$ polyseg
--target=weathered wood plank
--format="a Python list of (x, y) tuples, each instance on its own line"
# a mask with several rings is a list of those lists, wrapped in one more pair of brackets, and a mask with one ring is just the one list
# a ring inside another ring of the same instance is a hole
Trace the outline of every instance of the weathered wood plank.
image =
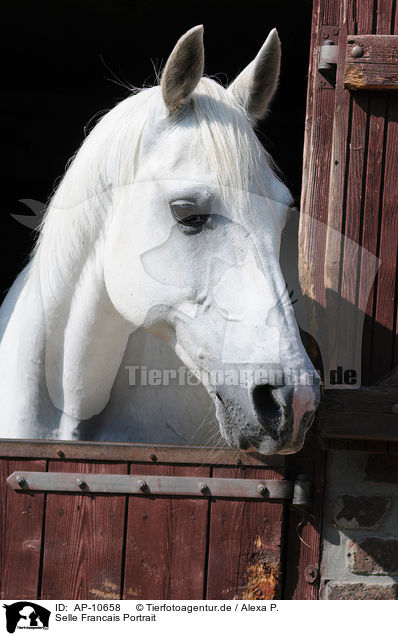
[[(387, 103), (386, 94), (377, 92), (370, 95), (368, 112), (369, 122), (369, 133), (367, 167), (363, 215), (363, 222), (361, 244), (370, 253), (378, 255), (379, 223), (381, 215), (382, 194), (384, 181), (385, 159), (385, 134), (387, 111)], [(363, 342), (362, 355), (362, 385), (368, 385), (372, 383), (373, 374), (372, 370), (373, 354), (373, 320), (375, 309), (377, 285), (373, 284), (369, 294), (367, 290), (368, 282), (376, 273), (377, 267), (371, 272), (366, 262), (366, 251), (361, 252), (359, 303), (363, 307), (367, 301), (365, 320), (362, 337)], [(379, 5), (376, 14), (376, 34), (389, 34), (394, 7), (395, 0), (384, 0), (382, 5)], [(361, 4), (357, 8), (361, 11)]]
[[(342, 413), (350, 412), (372, 414), (391, 414), (392, 410), (393, 404), (398, 403), (398, 386), (391, 385), (389, 386), (384, 386), (363, 387), (351, 390), (331, 390), (325, 391), (322, 402), (320, 411), (323, 417), (327, 417), (330, 412), (334, 411)], [(398, 425), (398, 415), (397, 417), (397, 427)]]
[[(215, 498), (211, 503), (207, 592), (207, 599), (271, 599), (280, 598), (281, 590), (281, 547), (283, 523), (283, 504), (252, 501), (229, 501)], [(214, 468), (213, 475), (217, 477), (279, 479), (283, 478), (282, 471), (276, 471), (252, 468), (243, 469), (227, 468)]]
[[(126, 554), (123, 599), (202, 599), (205, 579), (207, 530), (209, 501), (191, 498), (129, 497), (126, 545)], [(194, 476), (200, 480), (210, 475), (210, 469), (205, 467), (163, 466), (151, 466), (151, 475)], [(143, 465), (132, 465), (131, 474), (143, 473)]]
[(397, 198), (398, 166), (398, 95), (390, 95), (388, 107), (388, 117), (386, 141), (384, 187), (382, 195), (382, 215), (381, 219), (379, 245), (380, 265), (377, 280), (377, 295), (375, 311), (375, 324), (373, 338), (373, 345), (374, 357), (372, 365), (372, 381), (377, 382), (379, 378), (391, 370), (394, 364), (394, 347), (396, 324), (396, 317), (397, 261), (398, 229)]
[(332, 154), (330, 162), (330, 180), (328, 196), (328, 227), (324, 269), (327, 302), (328, 364), (330, 369), (336, 369), (339, 365), (346, 369), (355, 369), (360, 378), (361, 327), (358, 323), (360, 316), (357, 311), (363, 308), (358, 304), (359, 270), (359, 261), (360, 257), (359, 238), (361, 224), (363, 171), (366, 159), (367, 141), (367, 96), (360, 96), (353, 100), (349, 92), (344, 89), (343, 79), (345, 50), (341, 43), (345, 41), (347, 30), (351, 30), (355, 25), (366, 30), (372, 28), (373, 0), (366, 0), (362, 5), (363, 12), (357, 16), (355, 5), (349, 2), (346, 15), (342, 16), (339, 39), (340, 43), (337, 68), (332, 145)]
[(396, 414), (394, 405), (398, 404), (398, 386), (384, 386), (363, 387), (355, 390), (330, 390), (325, 392), (320, 411), (320, 433), (323, 438), (363, 440), (368, 440), (382, 442), (390, 441), (391, 442), (398, 441), (398, 414)]
[(389, 448), (393, 443), (386, 442), (363, 440), (342, 439), (324, 438), (322, 440), (322, 447), (326, 450), (343, 450), (347, 451), (380, 453), (384, 454), (390, 452)]
[(363, 413), (344, 411), (343, 413), (331, 412), (326, 418), (322, 418), (321, 429), (321, 436), (328, 438), (341, 438), (386, 441), (398, 441), (398, 429), (397, 416), (392, 414), (385, 414), (369, 416), (365, 418)]
[(383, 186), (384, 172), (384, 134), (385, 130), (386, 102), (385, 96), (380, 94), (370, 96), (368, 113), (369, 119), (369, 131), (367, 165), (365, 180), (365, 192), (363, 212), (362, 234), (360, 242), (364, 249), (361, 253), (360, 266), (359, 299), (359, 306), (366, 307), (362, 339), (362, 385), (371, 385), (372, 371), (372, 350), (373, 316), (376, 297), (376, 290), (374, 282), (369, 293), (368, 288), (368, 281), (376, 276), (378, 265), (376, 261), (370, 270), (366, 252), (376, 255), (378, 251), (380, 192)]
[[(386, 35), (347, 35), (344, 77), (344, 87), (351, 90), (398, 90), (398, 36)], [(356, 47), (360, 47), (363, 53), (360, 57), (355, 57)]]
[(44, 495), (18, 495), (10, 489), (6, 482), (7, 477), (15, 470), (25, 470), (46, 471), (46, 461), (14, 460), (0, 459), (0, 466), (0, 577), (0, 599), (38, 599), (38, 593), (43, 520)]
[[(123, 540), (125, 515), (125, 497), (121, 496), (109, 497), (84, 495), (80, 496), (49, 494), (47, 498), (42, 594), (42, 599), (118, 599), (121, 594)], [(65, 462), (62, 466), (62, 472), (107, 473), (127, 473), (128, 464), (105, 464)], [(49, 462), (49, 472), (60, 471), (59, 462)]]
[(0, 443), (0, 456), (7, 457), (21, 457), (57, 459), (61, 467), (63, 459), (72, 460), (113, 462), (128, 461), (141, 463), (146, 462), (151, 466), (156, 463), (214, 465), (237, 465), (260, 466), (266, 465), (277, 466), (283, 465), (283, 459), (279, 456), (271, 456), (265, 457), (258, 453), (238, 452), (227, 448), (211, 449), (191, 446), (177, 445), (155, 445), (93, 442), (61, 442), (37, 440), (26, 440), (2, 439)]
[(286, 576), (284, 599), (313, 600), (318, 598), (320, 550), (324, 479), (324, 469), (325, 453), (319, 450), (319, 443), (317, 443), (316, 453), (310, 458), (300, 453), (289, 460), (289, 468), (290, 474), (306, 474), (312, 482), (312, 506), (307, 510), (300, 510), (290, 506), (288, 510), (287, 549), (285, 560)]

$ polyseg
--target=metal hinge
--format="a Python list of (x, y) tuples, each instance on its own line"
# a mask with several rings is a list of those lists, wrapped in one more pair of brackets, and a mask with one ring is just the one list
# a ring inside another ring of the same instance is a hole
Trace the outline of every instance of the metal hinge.
[(94, 474), (70, 473), (53, 473), (26, 471), (16, 471), (7, 478), (8, 485), (17, 492), (28, 494), (40, 493), (77, 493), (91, 495), (97, 494), (128, 495), (161, 495), (259, 499), (268, 500), (289, 500), (295, 506), (304, 508), (311, 505), (311, 483), (306, 476), (300, 475), (295, 481), (287, 480), (240, 479), (230, 478), (199, 478), (179, 476)]
[(317, 69), (318, 71), (316, 83), (317, 88), (335, 89), (338, 54), (339, 33), (340, 27), (337, 25), (323, 25), (320, 35), (321, 41), (318, 52), (318, 62)]
[(338, 46), (331, 40), (327, 40), (320, 46), (318, 66), (318, 70), (321, 72), (329, 72), (334, 71), (337, 64), (338, 58)]

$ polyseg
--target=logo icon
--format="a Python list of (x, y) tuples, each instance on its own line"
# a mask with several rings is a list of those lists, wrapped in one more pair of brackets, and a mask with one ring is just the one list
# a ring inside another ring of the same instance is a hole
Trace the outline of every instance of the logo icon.
[(29, 601), (20, 601), (10, 605), (4, 604), (3, 606), (6, 611), (6, 625), (8, 633), (14, 633), (16, 629), (48, 629), (49, 618), (51, 613), (49, 610), (39, 605)]

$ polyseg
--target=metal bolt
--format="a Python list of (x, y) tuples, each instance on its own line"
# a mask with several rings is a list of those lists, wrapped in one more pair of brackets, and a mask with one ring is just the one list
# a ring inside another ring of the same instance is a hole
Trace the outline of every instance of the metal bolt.
[(151, 453), (150, 456), (151, 461), (156, 462), (157, 460), (157, 456), (153, 453)]
[(318, 576), (318, 570), (314, 565), (311, 565), (307, 566), (304, 573), (304, 577), (307, 583), (313, 584), (316, 580)]
[(203, 494), (207, 492), (208, 488), (207, 484), (203, 482), (199, 482), (198, 487), (201, 493)]
[(77, 484), (79, 488), (84, 489), (86, 486), (86, 482), (83, 480), (79, 478), (76, 479), (76, 484)]
[(25, 478), (19, 475), (17, 475), (16, 478), (16, 482), (22, 487), (25, 483)]
[(137, 482), (137, 484), (138, 488), (142, 491), (145, 491), (147, 487), (147, 483), (143, 480), (139, 479)]
[(394, 414), (398, 414), (398, 403), (394, 403), (392, 406), (392, 413)]
[(260, 494), (264, 496), (268, 494), (268, 490), (264, 484), (261, 483), (257, 485), (257, 489)]
[(364, 53), (364, 49), (360, 46), (358, 45), (356, 45), (352, 48), (351, 53), (352, 57), (357, 58), (358, 58), (362, 57)]

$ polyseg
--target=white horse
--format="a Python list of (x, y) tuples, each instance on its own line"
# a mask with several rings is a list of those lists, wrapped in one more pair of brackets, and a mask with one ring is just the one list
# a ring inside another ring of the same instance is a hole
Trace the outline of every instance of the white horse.
[[(278, 261), (282, 228), (292, 201), (289, 192), (276, 175), (251, 126), (265, 114), (278, 82), (281, 43), (273, 29), (257, 56), (227, 89), (204, 75), (203, 27), (194, 27), (179, 40), (166, 63), (160, 85), (136, 92), (106, 114), (87, 137), (50, 202), (31, 261), (14, 283), (2, 307), (0, 365), (1, 438), (113, 439), (120, 441), (206, 443), (216, 421), (222, 437), (232, 447), (270, 453), (293, 453), (301, 447), (319, 400), (319, 380), (303, 347)], [(200, 376), (202, 383), (195, 388), (192, 376), (182, 381), (182, 364)]]

